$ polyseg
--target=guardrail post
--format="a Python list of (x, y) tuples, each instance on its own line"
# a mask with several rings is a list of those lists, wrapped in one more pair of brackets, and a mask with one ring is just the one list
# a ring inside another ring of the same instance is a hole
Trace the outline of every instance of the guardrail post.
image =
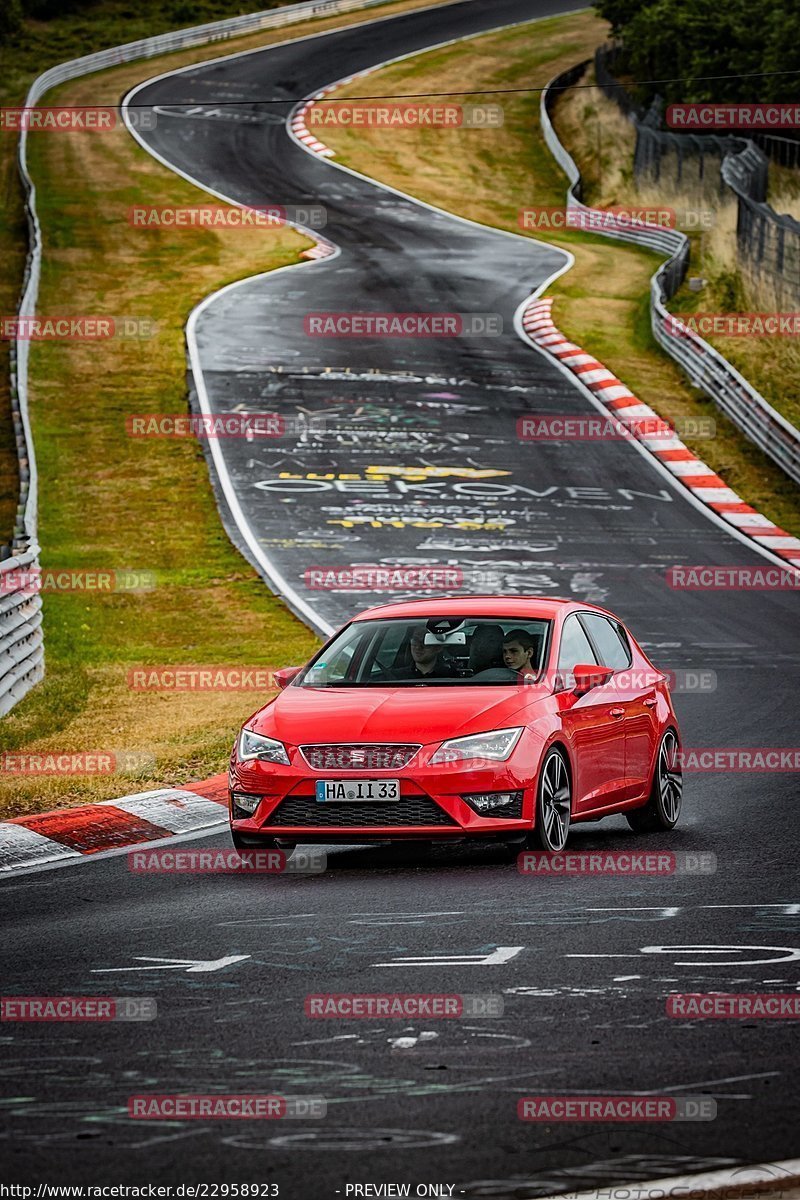
[[(28, 343), (17, 338), (11, 348), (11, 401), (20, 477), (20, 499), (11, 546), (11, 556), (0, 556), (0, 718), (7, 713), (44, 675), (44, 651), (41, 624), (41, 599), (30, 578), (37, 575), (39, 564), (36, 461), (28, 413)], [(387, 0), (304, 0), (277, 10), (267, 10), (172, 32), (100, 51), (60, 64), (42, 73), (32, 82), (23, 107), (32, 109), (52, 87), (113, 66), (151, 57), (179, 49), (206, 44), (315, 17), (376, 7)], [(29, 244), (18, 316), (33, 316), (36, 308), (41, 261), (41, 233), (37, 216), (35, 188), (27, 167), (27, 131), (23, 128), (20, 134), (18, 164), (25, 196), (29, 235)], [(23, 587), (16, 582), (24, 575)]]
[[(686, 234), (676, 230), (655, 230), (643, 224), (640, 229), (629, 223), (624, 227), (610, 228), (606, 219), (596, 231), (599, 235), (647, 247), (665, 254), (667, 258), (651, 279), (651, 327), (655, 340), (681, 367), (694, 385), (701, 387), (722, 411), (795, 482), (800, 483), (800, 431), (775, 410), (760, 394), (718, 351), (692, 330), (673, 331), (671, 315), (664, 304), (676, 293), (688, 269), (690, 245)], [(590, 213), (594, 211), (579, 201), (580, 172), (577, 165), (559, 139), (552, 124), (551, 113), (555, 96), (578, 78), (588, 64), (582, 63), (555, 77), (542, 92), (540, 104), (540, 121), (545, 141), (568, 178), (567, 207)], [(728, 155), (722, 166), (734, 162), (742, 155)], [(760, 207), (747, 197), (747, 205), (760, 214)]]

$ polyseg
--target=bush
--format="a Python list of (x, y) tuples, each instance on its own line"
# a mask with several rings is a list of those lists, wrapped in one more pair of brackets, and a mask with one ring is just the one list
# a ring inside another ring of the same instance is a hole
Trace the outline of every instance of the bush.
[(4, 4), (0, 6), (0, 45), (6, 44), (14, 40), (22, 25), (22, 10), (20, 0), (4, 0)]
[[(796, 96), (800, 73), (800, 11), (792, 0), (729, 0), (723, 4), (716, 0), (597, 0), (597, 13), (611, 22), (613, 33), (624, 41), (623, 69), (639, 80), (679, 80), (675, 82), (641, 83), (640, 98), (646, 101), (658, 93), (668, 101), (792, 101)], [(793, 72), (797, 74), (765, 74), (758, 78), (758, 73)]]

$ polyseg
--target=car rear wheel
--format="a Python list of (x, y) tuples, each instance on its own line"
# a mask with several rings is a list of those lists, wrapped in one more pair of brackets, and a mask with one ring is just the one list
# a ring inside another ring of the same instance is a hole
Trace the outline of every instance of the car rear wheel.
[(650, 797), (644, 806), (626, 813), (628, 824), (636, 832), (644, 832), (673, 829), (678, 822), (682, 805), (682, 773), (678, 738), (674, 730), (670, 729), (665, 732), (660, 743)]
[(547, 754), (541, 768), (537, 793), (536, 823), (531, 841), (540, 849), (555, 852), (563, 850), (568, 838), (571, 814), (571, 785), (568, 769), (563, 753), (554, 747)]

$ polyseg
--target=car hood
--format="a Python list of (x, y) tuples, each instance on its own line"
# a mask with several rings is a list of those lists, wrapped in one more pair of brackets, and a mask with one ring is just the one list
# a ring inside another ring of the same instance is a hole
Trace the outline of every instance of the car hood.
[(515, 715), (548, 692), (545, 687), (525, 686), (523, 699), (520, 687), (477, 686), (423, 687), (412, 686), (391, 688), (289, 688), (247, 723), (248, 728), (292, 745), (331, 742), (412, 742), (425, 744), (508, 726)]

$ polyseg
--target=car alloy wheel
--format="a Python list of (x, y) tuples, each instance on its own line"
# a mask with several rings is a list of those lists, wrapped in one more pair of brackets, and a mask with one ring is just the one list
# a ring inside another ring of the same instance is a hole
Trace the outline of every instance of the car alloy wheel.
[(563, 849), (568, 837), (571, 813), (571, 788), (569, 775), (563, 753), (553, 748), (546, 756), (541, 769), (537, 794), (536, 826), (533, 834), (539, 847), (547, 851), (559, 851)]
[(647, 804), (626, 814), (626, 818), (631, 828), (637, 832), (673, 829), (677, 823), (681, 812), (683, 784), (679, 742), (674, 729), (668, 729), (663, 736), (659, 748), (651, 793)]
[(672, 828), (677, 822), (680, 815), (682, 800), (682, 771), (679, 756), (679, 748), (676, 735), (672, 730), (668, 730), (663, 737), (659, 752), (657, 779), (659, 806), (665, 827)]

